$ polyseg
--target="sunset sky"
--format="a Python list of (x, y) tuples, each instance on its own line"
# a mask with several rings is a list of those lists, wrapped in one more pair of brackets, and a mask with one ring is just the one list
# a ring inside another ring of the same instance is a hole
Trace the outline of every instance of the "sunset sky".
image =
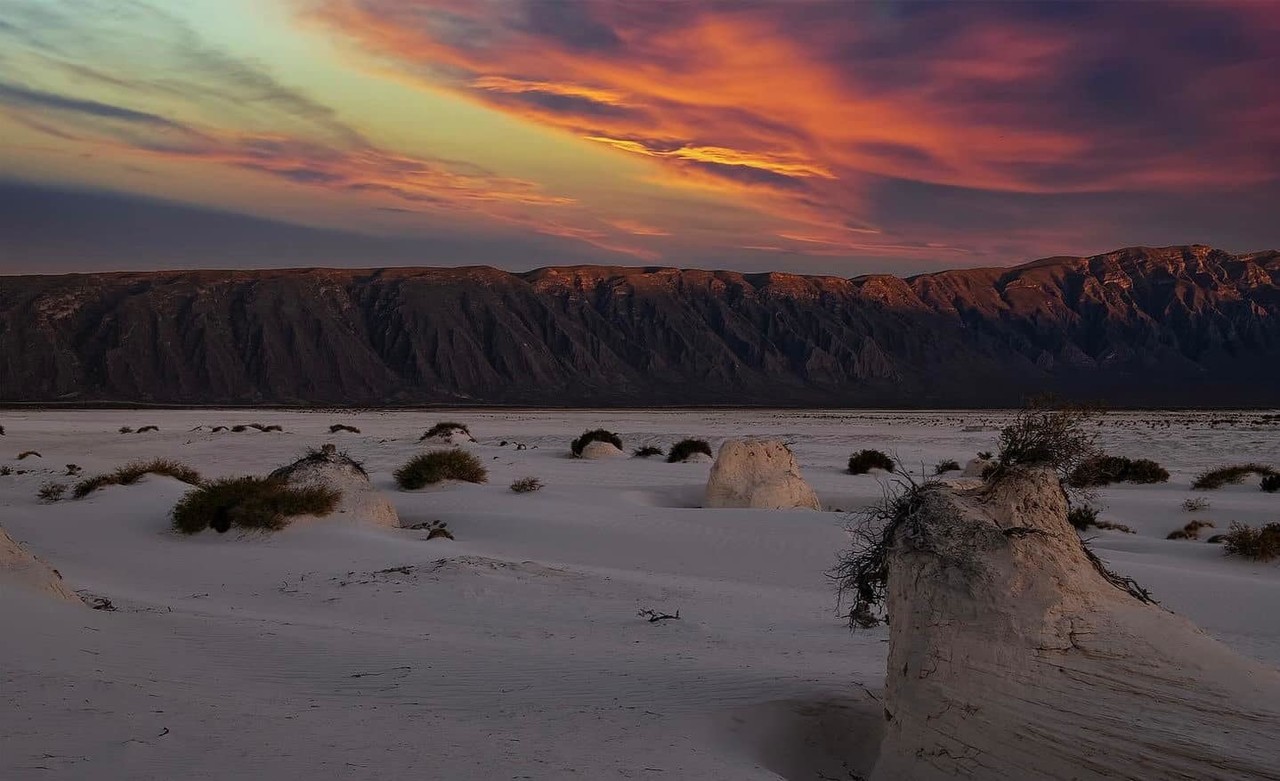
[(840, 274), (1009, 264), (1055, 254), (1087, 254), (1135, 244), (1207, 243), (1240, 252), (1280, 245), (1280, 2), (932, 3), (780, 0), (598, 0), (0, 0), (0, 271), (19, 272), (196, 266), (490, 264), (517, 270), (562, 263), (689, 266)]

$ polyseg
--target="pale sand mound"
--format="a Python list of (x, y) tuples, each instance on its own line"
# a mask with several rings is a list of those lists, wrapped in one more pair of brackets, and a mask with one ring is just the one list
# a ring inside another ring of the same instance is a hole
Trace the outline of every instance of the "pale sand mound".
[(965, 478), (979, 478), (983, 477), (983, 472), (995, 462), (991, 459), (973, 458), (966, 463), (961, 476)]
[(820, 509), (820, 504), (812, 489), (801, 475), (793, 453), (784, 443), (778, 441), (747, 439), (731, 439), (723, 443), (711, 471), (706, 490), (704, 508), (725, 508), (789, 509), (794, 508)]
[(604, 459), (624, 457), (627, 456), (623, 451), (611, 443), (603, 441), (595, 440), (586, 444), (578, 457), (584, 459)]
[(326, 445), (318, 451), (314, 451), (291, 465), (275, 470), (270, 476), (285, 479), (289, 484), (301, 487), (322, 486), (341, 491), (341, 497), (333, 514), (345, 514), (350, 518), (382, 526), (399, 527), (400, 521), (394, 504), (375, 488), (364, 469), (350, 457), (338, 452), (333, 445)]
[(58, 572), (19, 545), (4, 529), (0, 526), (0, 591), (13, 587), (46, 594), (56, 599), (82, 604), (80, 598), (67, 586)]
[(1115, 586), (1090, 561), (1075, 531), (1067, 524), (1065, 496), (1052, 472), (1038, 471), (1009, 477), (987, 490), (924, 489), (922, 510), (898, 528), (889, 560), (890, 645), (886, 697), (887, 732), (872, 779), (1103, 779), (1280, 779), (1280, 673), (1234, 653), (1186, 621)]

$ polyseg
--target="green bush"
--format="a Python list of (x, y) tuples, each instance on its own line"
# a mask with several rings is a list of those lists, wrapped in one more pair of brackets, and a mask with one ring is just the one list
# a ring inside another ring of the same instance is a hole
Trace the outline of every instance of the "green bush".
[(1238, 523), (1232, 523), (1228, 532), (1223, 536), (1224, 552), (1228, 555), (1238, 556), (1257, 561), (1269, 561), (1280, 557), (1280, 523), (1270, 523), (1258, 528)]
[(864, 449), (852, 455), (848, 462), (848, 473), (856, 475), (866, 474), (873, 468), (893, 472), (896, 467), (894, 460), (887, 454), (881, 451), (873, 449)]
[(633, 456), (640, 458), (647, 458), (655, 456), (660, 456), (664, 455), (664, 451), (662, 448), (654, 446), (643, 446), (633, 450)]
[(171, 511), (172, 527), (179, 532), (191, 535), (210, 528), (222, 533), (233, 527), (248, 530), (276, 531), (286, 527), (292, 518), (301, 515), (326, 515), (334, 510), (341, 496), (339, 491), (325, 487), (292, 487), (282, 478), (236, 477), (211, 481), (186, 494)]
[(935, 475), (941, 475), (947, 472), (960, 470), (961, 468), (960, 464), (955, 459), (948, 459), (939, 462), (935, 467), (934, 472)]
[(606, 442), (611, 444), (621, 450), (623, 447), (622, 439), (615, 433), (604, 429), (596, 429), (585, 432), (580, 436), (571, 442), (571, 452), (576, 457), (580, 457), (585, 447), (590, 443), (595, 441)]
[(459, 448), (429, 451), (414, 457), (394, 473), (394, 477), (399, 487), (404, 490), (414, 490), (446, 480), (457, 480), (475, 483), (487, 482), (487, 471), (476, 456)]
[(1067, 482), (1074, 488), (1085, 488), (1105, 486), (1115, 483), (1153, 484), (1167, 482), (1170, 476), (1167, 470), (1154, 461), (1147, 459), (1130, 459), (1122, 456), (1100, 455), (1081, 462), (1071, 473)]
[(1247, 463), (1216, 468), (1207, 471), (1198, 476), (1192, 484), (1192, 488), (1196, 490), (1214, 490), (1229, 484), (1241, 484), (1247, 476), (1252, 474), (1266, 477), (1279, 474), (1272, 467), (1257, 463)]
[(145, 475), (152, 474), (168, 476), (192, 485), (198, 485), (201, 480), (199, 473), (190, 467), (174, 460), (157, 458), (147, 461), (136, 461), (118, 468), (114, 472), (98, 475), (78, 482), (73, 489), (73, 497), (80, 500), (100, 488), (111, 485), (132, 485)]
[(667, 463), (674, 463), (682, 462), (695, 453), (702, 453), (710, 457), (713, 453), (710, 445), (706, 440), (696, 439), (684, 439), (671, 447), (667, 457)]

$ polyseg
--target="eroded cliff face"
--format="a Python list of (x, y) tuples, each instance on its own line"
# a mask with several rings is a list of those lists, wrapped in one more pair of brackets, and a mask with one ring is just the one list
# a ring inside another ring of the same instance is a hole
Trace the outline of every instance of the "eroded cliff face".
[(158, 272), (0, 278), (0, 401), (121, 401), (204, 404), (397, 404), (443, 402), (560, 405), (711, 404), (969, 406), (1016, 404), (1025, 394), (1046, 391), (1125, 404), (1280, 404), (1280, 252), (1235, 256), (1205, 246), (1129, 249), (1090, 258), (1052, 258), (1015, 268), (948, 271), (904, 280), (883, 276), (849, 279), (792, 275), (597, 267), (550, 268), (517, 275), (489, 268)]

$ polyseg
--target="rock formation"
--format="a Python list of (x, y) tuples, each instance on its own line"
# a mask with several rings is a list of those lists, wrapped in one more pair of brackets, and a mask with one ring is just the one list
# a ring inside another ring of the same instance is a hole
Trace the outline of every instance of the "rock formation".
[(587, 443), (577, 457), (591, 460), (617, 458), (625, 457), (626, 455), (623, 451), (611, 443), (603, 441), (596, 440)]
[(55, 599), (82, 605), (82, 601), (66, 584), (59, 573), (47, 564), (29, 552), (13, 539), (4, 529), (0, 526), (0, 591), (13, 588), (47, 595)]
[(1025, 396), (1042, 392), (1119, 405), (1280, 405), (1280, 251), (1238, 256), (1201, 246), (1129, 249), (1088, 258), (1053, 258), (1013, 268), (954, 270), (912, 277), (871, 276), (852, 279), (651, 268), (556, 267), (517, 274), (486, 268), (441, 269), (202, 271), (6, 277), (0, 290), (0, 401), (118, 401), (190, 404), (525, 404), (542, 406), (744, 404), (787, 406), (1020, 406)]
[(795, 508), (820, 509), (820, 504), (814, 492), (801, 475), (794, 454), (784, 443), (778, 441), (747, 439), (731, 439), (724, 442), (712, 467), (705, 494), (704, 508), (725, 508), (789, 509)]
[(289, 484), (300, 487), (319, 486), (339, 490), (342, 496), (332, 515), (383, 526), (399, 527), (400, 523), (397, 510), (392, 502), (375, 488), (364, 469), (351, 458), (337, 451), (333, 445), (324, 445), (321, 449), (310, 453), (292, 464), (276, 470), (269, 476), (283, 479)]
[(1280, 779), (1280, 673), (1235, 654), (1185, 620), (1135, 596), (1132, 586), (1105, 572), (1087, 552), (1066, 520), (1067, 504), (1057, 478), (1049, 470), (1010, 475), (993, 486), (960, 490), (940, 486), (924, 488), (917, 513), (897, 527), (889, 556), (888, 601), (890, 640), (886, 697), (887, 731), (872, 779), (1075, 779)]

